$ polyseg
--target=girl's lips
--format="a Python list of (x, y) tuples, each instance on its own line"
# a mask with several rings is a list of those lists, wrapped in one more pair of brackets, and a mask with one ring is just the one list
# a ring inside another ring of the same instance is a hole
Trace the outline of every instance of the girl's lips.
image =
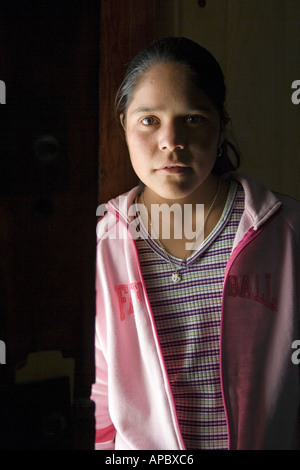
[(180, 163), (168, 163), (162, 166), (163, 167), (158, 168), (158, 171), (160, 171), (164, 173), (173, 174), (181, 174), (186, 172), (190, 167), (184, 164)]
[(172, 174), (182, 174), (186, 172), (190, 168), (186, 166), (173, 166), (171, 167), (164, 167), (159, 169), (158, 171), (165, 173)]

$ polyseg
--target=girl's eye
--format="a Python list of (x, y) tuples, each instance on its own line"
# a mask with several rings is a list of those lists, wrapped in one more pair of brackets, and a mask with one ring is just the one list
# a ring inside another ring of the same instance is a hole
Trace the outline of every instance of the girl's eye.
[(203, 116), (199, 115), (191, 115), (187, 116), (186, 120), (188, 124), (197, 125), (198, 125), (203, 122), (204, 118)]
[(154, 117), (148, 116), (150, 117), (146, 117), (142, 118), (140, 122), (145, 126), (150, 126), (156, 123), (156, 119)]

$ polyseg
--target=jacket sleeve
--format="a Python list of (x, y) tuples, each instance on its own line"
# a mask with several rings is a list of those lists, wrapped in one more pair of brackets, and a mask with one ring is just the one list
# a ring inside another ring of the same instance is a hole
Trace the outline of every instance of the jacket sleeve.
[(112, 422), (109, 411), (108, 375), (108, 364), (105, 344), (104, 346), (106, 329), (105, 322), (105, 306), (103, 302), (103, 291), (100, 272), (102, 264), (102, 256), (100, 252), (100, 242), (102, 234), (105, 233), (107, 219), (105, 216), (99, 219), (97, 226), (97, 237), (98, 235), (97, 248), (96, 276), (95, 280), (96, 300), (95, 335), (94, 347), (95, 371), (95, 382), (92, 386), (91, 395), (91, 399), (95, 405), (95, 441), (94, 450), (113, 450), (115, 447), (115, 428)]
[(92, 387), (91, 399), (95, 402), (95, 450), (113, 450), (115, 446), (114, 441), (115, 433), (115, 429), (109, 414), (108, 399), (107, 362), (101, 348), (99, 337), (97, 333), (97, 328), (96, 326), (95, 335), (95, 367), (96, 377), (95, 382)]

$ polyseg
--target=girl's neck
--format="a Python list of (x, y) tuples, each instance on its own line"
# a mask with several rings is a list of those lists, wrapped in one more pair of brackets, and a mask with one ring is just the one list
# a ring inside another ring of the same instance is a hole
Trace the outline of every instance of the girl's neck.
[[(210, 234), (217, 224), (222, 214), (227, 198), (229, 184), (221, 179), (214, 177), (205, 188), (201, 188), (198, 192), (191, 197), (170, 200), (161, 198), (146, 188), (143, 194), (139, 197), (138, 202), (145, 205), (147, 209), (149, 217), (146, 226), (150, 235), (154, 238), (158, 237), (165, 249), (171, 254), (179, 258), (184, 259), (191, 255), (194, 250), (187, 250), (186, 245), (196, 241), (196, 235), (193, 240), (185, 236), (187, 226), (194, 233), (198, 233), (197, 229), (198, 223), (196, 208), (196, 204), (203, 204), (204, 208), (202, 222), (204, 221), (204, 240)], [(166, 204), (170, 206), (177, 204), (181, 205), (181, 212), (179, 209), (179, 218), (177, 211), (171, 211), (165, 214), (161, 211), (159, 219), (151, 220), (151, 213), (153, 216), (153, 204), (161, 205)], [(163, 229), (166, 228), (166, 223), (168, 223), (168, 236), (164, 238), (164, 233)], [(188, 211), (184, 204), (189, 204), (192, 210)], [(178, 238), (178, 232), (183, 234)], [(153, 229), (155, 237), (153, 235)]]

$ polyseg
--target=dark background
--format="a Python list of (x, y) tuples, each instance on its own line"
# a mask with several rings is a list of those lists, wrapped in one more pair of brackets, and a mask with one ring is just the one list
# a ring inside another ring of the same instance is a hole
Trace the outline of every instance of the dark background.
[[(93, 377), (95, 210), (97, 203), (97, 178), (99, 135), (98, 125), (99, 117), (98, 80), (99, 74), (99, 21), (100, 5), (98, 1), (2, 1), (0, 9), (0, 76), (6, 85), (6, 105), (1, 105), (0, 158), (0, 338), (6, 345), (6, 365), (1, 365), (0, 372), (1, 414), (0, 447), (11, 449), (44, 449), (89, 448), (93, 440), (93, 410), (88, 398)], [(75, 365), (72, 377), (60, 376), (58, 360), (45, 357), (38, 371), (29, 372), (21, 382), (16, 378), (27, 362), (29, 354), (59, 350), (62, 361), (72, 359)]]

